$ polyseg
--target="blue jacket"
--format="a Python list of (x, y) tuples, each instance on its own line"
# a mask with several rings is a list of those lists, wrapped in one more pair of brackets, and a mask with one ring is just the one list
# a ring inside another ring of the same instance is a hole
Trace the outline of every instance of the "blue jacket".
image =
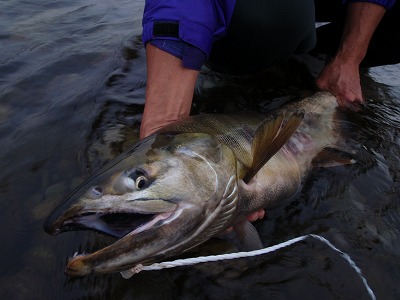
[(374, 3), (382, 6), (386, 8), (386, 9), (390, 9), (395, 4), (396, 0), (343, 0), (343, 2), (344, 4), (358, 2), (365, 2)]
[(173, 40), (181, 40), (198, 48), (208, 55), (210, 52), (212, 44), (215, 40), (225, 35), (235, 4), (236, 0), (197, 0), (193, 1), (181, 0), (146, 0), (143, 18), (143, 34), (142, 38), (145, 45), (150, 40), (159, 38)]
[[(198, 0), (194, 1), (180, 0), (146, 0), (142, 24), (143, 24), (143, 32), (142, 39), (144, 44), (150, 41), (158, 41), (154, 45), (181, 58), (184, 51), (185, 45), (193, 46), (202, 51), (205, 60), (209, 56), (213, 42), (225, 35), (236, 3), (236, 0)], [(369, 2), (378, 4), (390, 9), (397, 0), (343, 0), (344, 3), (359, 2)], [(160, 44), (160, 40), (169, 47), (164, 47)], [(173, 42), (168, 44), (168, 40)], [(176, 48), (177, 50), (170, 50)]]

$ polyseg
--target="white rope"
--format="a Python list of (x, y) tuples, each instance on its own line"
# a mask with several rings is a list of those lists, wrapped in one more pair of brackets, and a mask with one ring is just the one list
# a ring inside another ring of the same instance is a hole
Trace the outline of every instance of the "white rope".
[(349, 263), (350, 267), (354, 269), (362, 281), (372, 299), (374, 300), (377, 298), (369, 286), (360, 269), (351, 258), (350, 256), (337, 248), (333, 244), (323, 237), (318, 235), (310, 234), (308, 235), (301, 236), (276, 245), (261, 249), (247, 252), (241, 252), (217, 255), (206, 256), (184, 259), (180, 259), (172, 261), (157, 263), (151, 264), (153, 265), (144, 266), (140, 264), (128, 270), (121, 272), (122, 278), (128, 279), (134, 275), (142, 271), (160, 270), (167, 268), (172, 268), (180, 266), (187, 266), (207, 262), (213, 262), (223, 260), (251, 257), (268, 253), (273, 252), (304, 240), (308, 238), (314, 238), (327, 245), (332, 249), (337, 252)]

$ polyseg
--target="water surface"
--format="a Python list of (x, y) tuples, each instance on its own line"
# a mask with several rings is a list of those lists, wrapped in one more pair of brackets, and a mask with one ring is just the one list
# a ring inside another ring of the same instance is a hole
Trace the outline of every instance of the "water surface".
[[(90, 232), (67, 233), (52, 238), (41, 229), (46, 216), (69, 192), (98, 168), (137, 140), (144, 100), (146, 73), (145, 58), (140, 36), (143, 1), (16, 1), (0, 1), (0, 206), (0, 231), (2, 238), (0, 261), (0, 295), (5, 299), (221, 299), (244, 298), (307, 299), (370, 298), (365, 286), (351, 266), (329, 247), (312, 239), (265, 256), (231, 262), (206, 263), (200, 266), (141, 273), (128, 280), (123, 280), (119, 274), (72, 279), (63, 274), (66, 261), (76, 251), (92, 251), (109, 243), (112, 239)], [(399, 281), (400, 277), (400, 206), (400, 129), (400, 64), (370, 69), (361, 74), (367, 105), (360, 112), (344, 112), (343, 127), (349, 144), (357, 153), (357, 163), (350, 166), (314, 170), (306, 180), (302, 191), (293, 201), (267, 213), (267, 217), (256, 224), (266, 247), (308, 233), (320, 234), (353, 258), (378, 299), (400, 299)], [(193, 113), (254, 110), (264, 113), (285, 102), (303, 96), (311, 86), (310, 78), (302, 76), (302, 68), (291, 63), (290, 68), (249, 77), (226, 77), (203, 69), (196, 92)], [(222, 251), (225, 245), (215, 240), (207, 245), (214, 252)]]

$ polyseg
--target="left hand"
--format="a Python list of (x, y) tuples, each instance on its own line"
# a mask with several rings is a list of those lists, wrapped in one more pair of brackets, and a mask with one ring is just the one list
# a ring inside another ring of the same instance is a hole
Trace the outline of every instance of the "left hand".
[(355, 63), (343, 62), (336, 58), (334, 58), (330, 63), (326, 65), (317, 79), (316, 83), (319, 89), (331, 92), (336, 97), (338, 102), (341, 107), (354, 108), (359, 104), (364, 102), (361, 88), (359, 70), (359, 65)]

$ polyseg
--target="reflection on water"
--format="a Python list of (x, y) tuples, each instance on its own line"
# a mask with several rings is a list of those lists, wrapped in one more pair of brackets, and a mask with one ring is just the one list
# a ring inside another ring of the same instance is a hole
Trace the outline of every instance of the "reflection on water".
[[(104, 1), (76, 0), (67, 2), (19, 1), (1, 1), (0, 6), (0, 171), (1, 235), (3, 240), (0, 259), (0, 292), (4, 299), (129, 299), (135, 297), (145, 299), (163, 298), (168, 299), (255, 297), (296, 298), (369, 298), (358, 276), (338, 255), (319, 243), (310, 241), (264, 256), (232, 262), (209, 263), (200, 266), (141, 273), (126, 281), (119, 274), (105, 276), (70, 279), (63, 274), (66, 260), (76, 251), (93, 251), (109, 243), (111, 239), (89, 232), (68, 233), (55, 237), (48, 236), (42, 229), (43, 222), (49, 211), (85, 178), (100, 166), (137, 140), (143, 106), (146, 74), (144, 52), (140, 42), (142, 1)], [(359, 112), (345, 112), (343, 126), (351, 146), (357, 150), (357, 163), (350, 166), (313, 170), (298, 197), (289, 203), (267, 213), (266, 219), (256, 224), (265, 245), (271, 245), (308, 233), (320, 234), (353, 258), (379, 299), (395, 299), (400, 297), (400, 291), (396, 290), (400, 277), (399, 248), (400, 209), (399, 205), (400, 153), (400, 98), (399, 65), (371, 69), (363, 74), (363, 86), (367, 105)], [(251, 77), (226, 77), (204, 70), (196, 91), (194, 113), (251, 110), (266, 112), (287, 101), (303, 96), (312, 83), (308, 77), (301, 76), (303, 70), (291, 63), (289, 73), (284, 65), (279, 73), (267, 73)], [(222, 252), (226, 245), (213, 241), (200, 251)]]

